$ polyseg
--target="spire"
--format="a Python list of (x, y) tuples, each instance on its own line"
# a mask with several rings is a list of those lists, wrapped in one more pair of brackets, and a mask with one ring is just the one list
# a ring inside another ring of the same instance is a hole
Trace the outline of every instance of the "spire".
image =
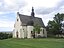
[(32, 10), (31, 15), (33, 18), (35, 14), (34, 12), (34, 8), (32, 6)]

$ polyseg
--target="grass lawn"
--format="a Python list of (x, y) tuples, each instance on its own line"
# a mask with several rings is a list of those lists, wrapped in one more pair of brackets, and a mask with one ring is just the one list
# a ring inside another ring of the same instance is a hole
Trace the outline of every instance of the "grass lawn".
[(64, 48), (64, 39), (52, 39), (48, 38), (45, 38), (41, 39), (12, 39), (0, 40), (0, 48)]

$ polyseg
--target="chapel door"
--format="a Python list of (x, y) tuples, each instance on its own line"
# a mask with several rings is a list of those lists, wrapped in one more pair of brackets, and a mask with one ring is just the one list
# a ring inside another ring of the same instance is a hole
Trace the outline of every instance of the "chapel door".
[(18, 30), (16, 33), (17, 39), (18, 37)]
[(35, 32), (31, 31), (31, 35), (34, 39), (35, 37)]

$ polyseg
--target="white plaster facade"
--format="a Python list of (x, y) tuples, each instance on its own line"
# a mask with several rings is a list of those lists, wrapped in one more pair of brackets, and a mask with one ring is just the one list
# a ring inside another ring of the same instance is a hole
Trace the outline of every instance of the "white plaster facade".
[[(34, 27), (32, 26), (22, 26), (22, 22), (20, 20), (19, 16), (17, 15), (15, 24), (14, 24), (13, 37), (14, 38), (33, 38), (31, 35), (31, 30), (32, 32)], [(40, 34), (36, 33), (35, 32), (35, 37), (38, 37), (40, 35), (42, 37), (47, 37), (47, 33), (45, 28), (41, 27), (41, 29)]]

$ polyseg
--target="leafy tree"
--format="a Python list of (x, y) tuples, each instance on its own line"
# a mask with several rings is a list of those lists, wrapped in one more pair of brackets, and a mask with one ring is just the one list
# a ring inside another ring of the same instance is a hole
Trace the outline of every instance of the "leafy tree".
[(0, 32), (0, 39), (2, 40), (3, 39), (12, 38), (12, 34), (8, 34), (6, 33)]
[(36, 32), (40, 32), (41, 31), (40, 27), (41, 28), (39, 25), (35, 25), (34, 28), (35, 33)]
[(48, 24), (47, 29), (48, 27), (48, 33), (55, 34), (61, 34), (62, 32), (61, 33), (62, 29), (61, 26), (62, 28), (62, 22), (61, 24), (62, 20), (63, 22), (64, 14), (58, 14), (60, 13), (56, 14), (53, 21), (49, 21)]
[(40, 33), (41, 29), (41, 28), (37, 23), (35, 26), (34, 24), (34, 30), (33, 28), (34, 35), (34, 39), (35, 37), (35, 33)]
[(49, 21), (48, 24), (49, 29), (48, 27), (48, 33), (53, 34), (57, 34), (59, 31), (59, 25), (53, 20), (54, 21)]

